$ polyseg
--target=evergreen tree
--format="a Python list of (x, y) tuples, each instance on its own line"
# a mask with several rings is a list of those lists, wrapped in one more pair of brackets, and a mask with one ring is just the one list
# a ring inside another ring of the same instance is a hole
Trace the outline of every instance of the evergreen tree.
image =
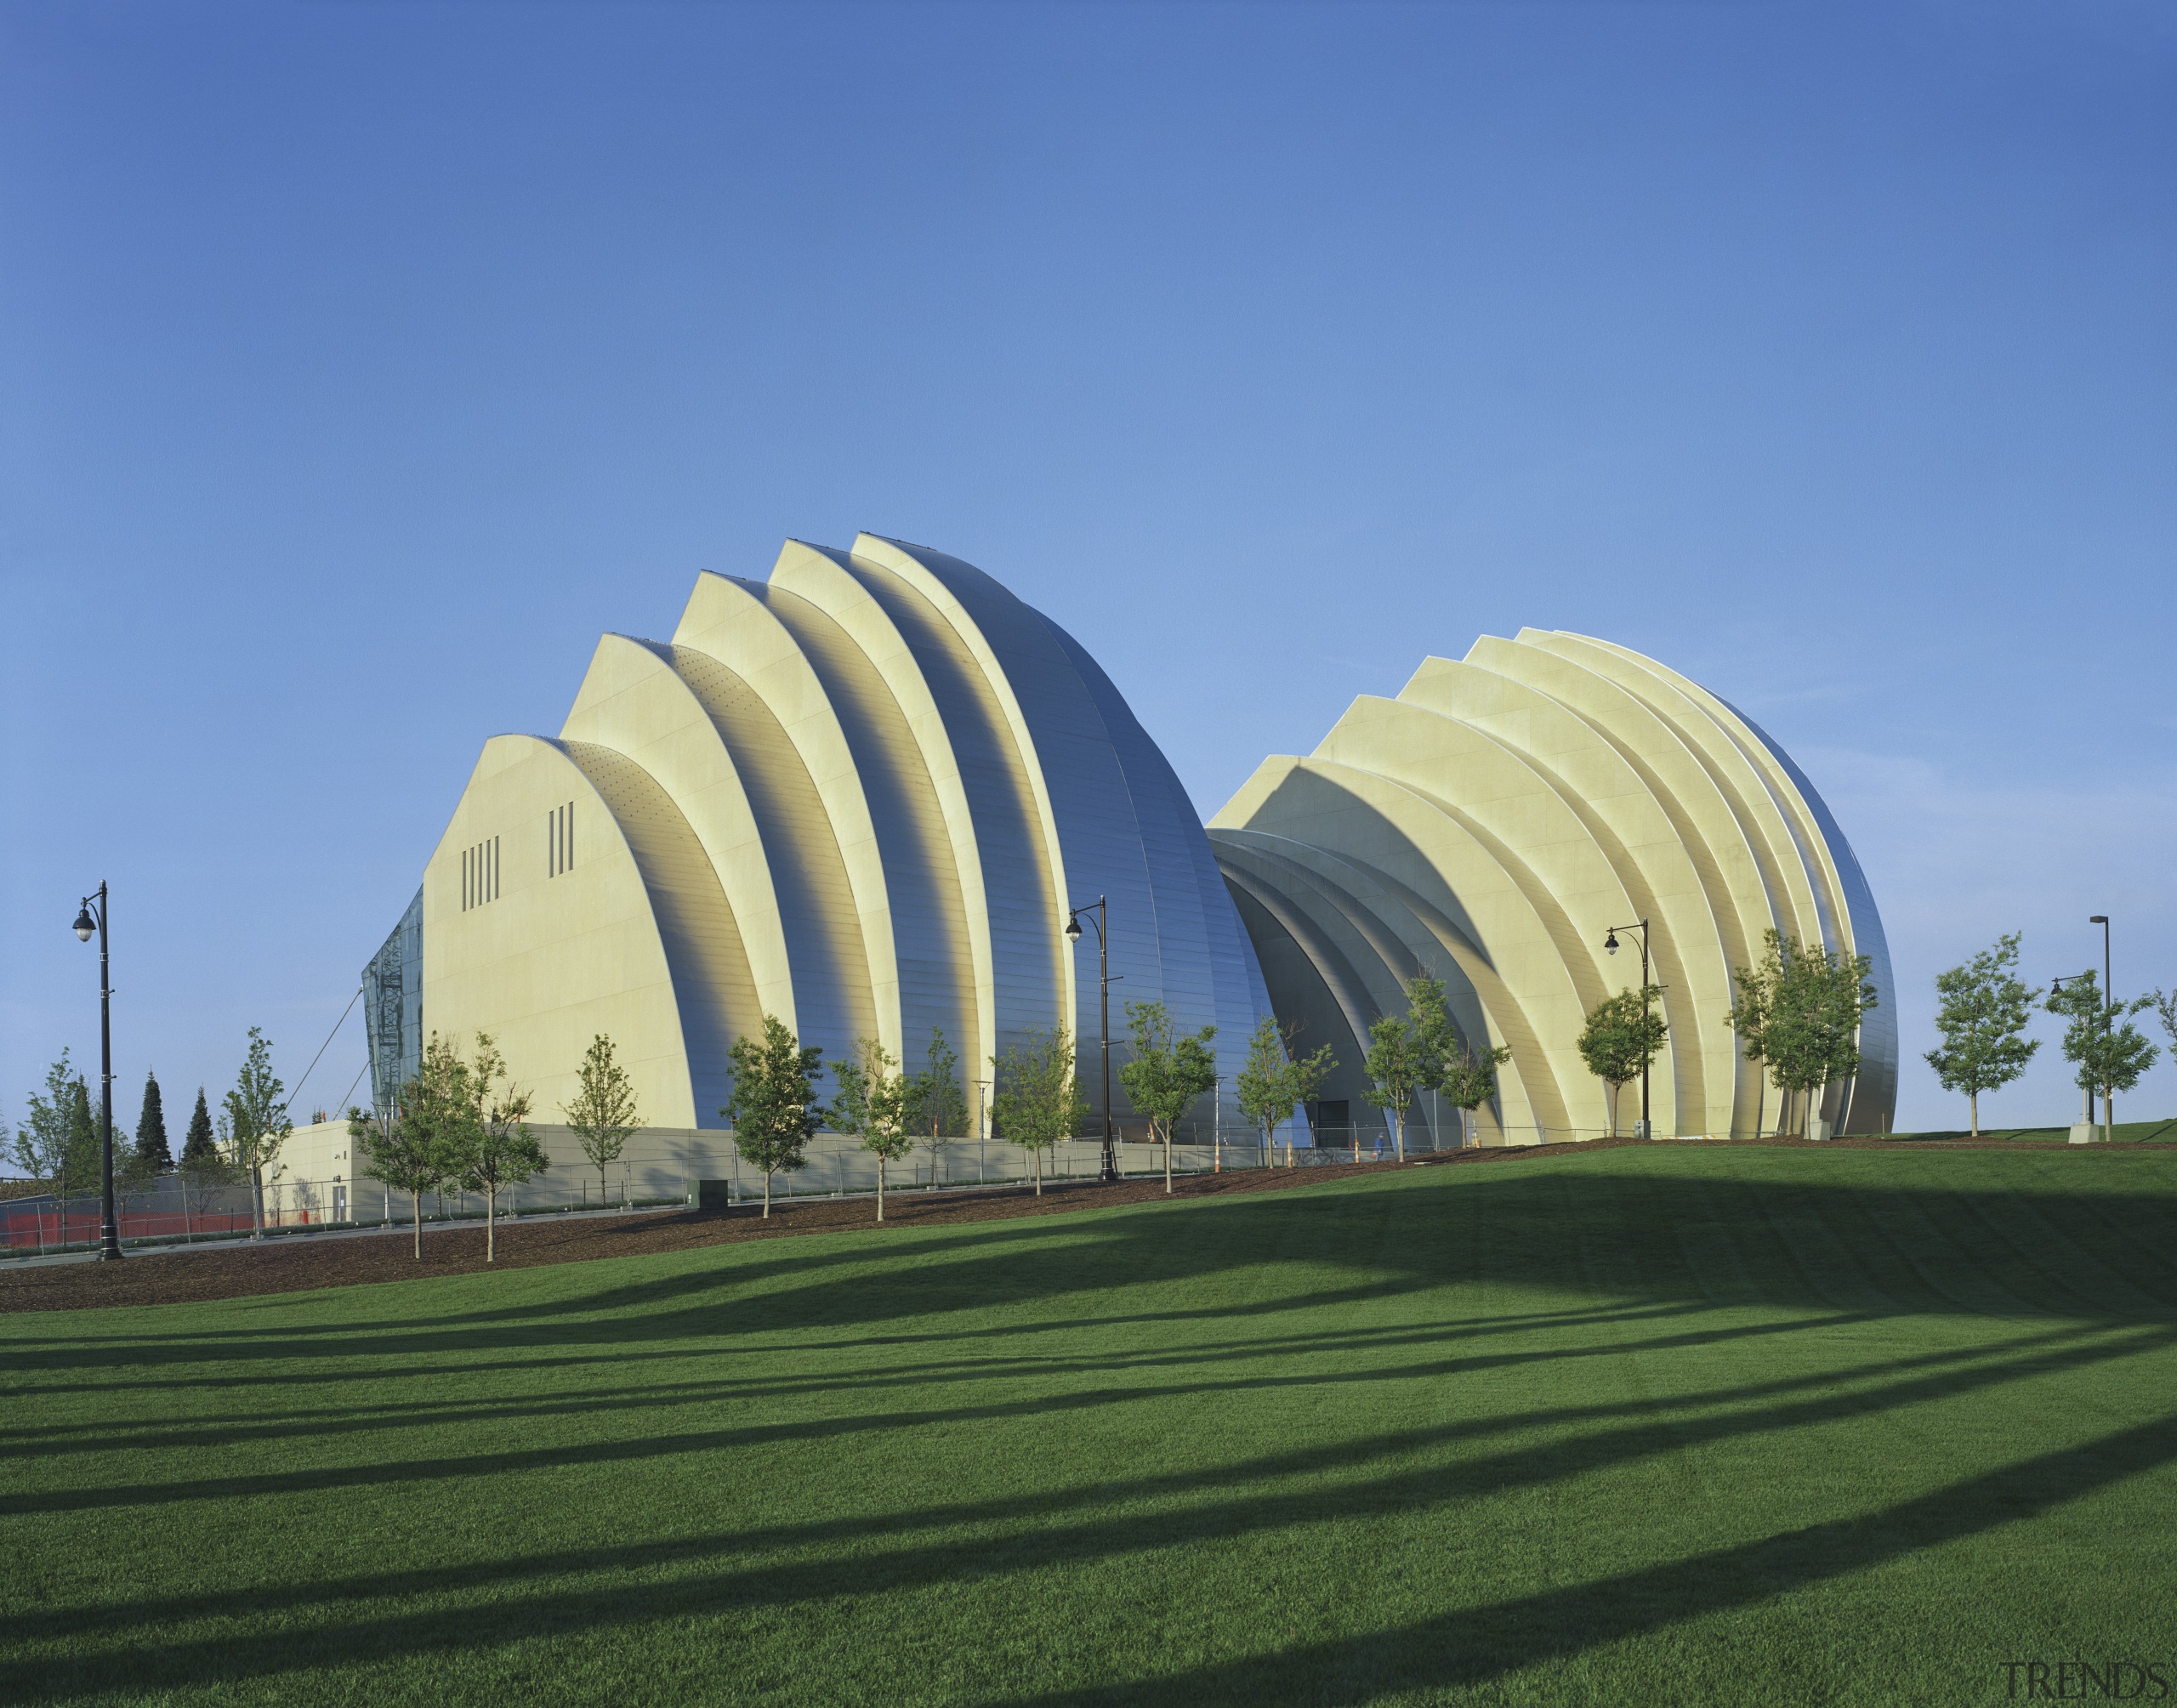
[(135, 1132), (135, 1172), (147, 1176), (171, 1171), (174, 1165), (163, 1116), (162, 1092), (154, 1073), (147, 1073), (142, 1106)]
[(221, 1162), (215, 1143), (213, 1126), (205, 1091), (201, 1086), (187, 1128), (179, 1166), (194, 1171), (211, 1171), (219, 1166)]
[(69, 1089), (66, 1149), (64, 1172), (71, 1190), (83, 1190), (103, 1181), (103, 1157), (99, 1122), (93, 1111), (85, 1080), (79, 1076)]

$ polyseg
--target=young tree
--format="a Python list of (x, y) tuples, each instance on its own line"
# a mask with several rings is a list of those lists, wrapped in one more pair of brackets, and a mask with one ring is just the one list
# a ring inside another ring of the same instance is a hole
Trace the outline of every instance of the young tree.
[(27, 1175), (65, 1193), (70, 1149), (70, 1113), (76, 1081), (66, 1049), (48, 1070), (43, 1094), (34, 1092), (27, 1096), (26, 1119), (14, 1132), (11, 1154), (15, 1164)]
[(2064, 1057), (2076, 1067), (2075, 1081), (2091, 1099), (2098, 1092), (2104, 1102), (2104, 1137), (2113, 1137), (2113, 1095), (2118, 1092), (2130, 1092), (2158, 1057), (2157, 1048), (2131, 1024), (2130, 1017), (2157, 1006), (2154, 996), (2143, 996), (2127, 1002), (2103, 997), (2096, 974), (2090, 971), (2063, 982), (2062, 987), (2045, 1000), (2048, 1010), (2067, 1019), (2062, 1045)]
[(1668, 1031), (1665, 1018), (1654, 1011), (1659, 991), (1651, 985), (1639, 991), (1628, 989), (1601, 1001), (1589, 1014), (1577, 1044), (1584, 1064), (1606, 1087), (1610, 1136), (1615, 1138), (1618, 1097), (1622, 1087), (1640, 1077), (1660, 1050)]
[(586, 1158), (600, 1171), (600, 1206), (605, 1198), (607, 1166), (621, 1156), (627, 1139), (639, 1129), (638, 1103), (631, 1076), (617, 1063), (611, 1039), (601, 1033), (594, 1038), (579, 1071), (577, 1093), (573, 1102), (562, 1106), (567, 1122)]
[[(1283, 1033), (1274, 1019), (1265, 1018), (1251, 1036), (1246, 1062), (1235, 1081), (1242, 1113), (1265, 1134), (1265, 1166), (1271, 1166), (1276, 1126), (1290, 1120), (1296, 1106), (1313, 1102), (1337, 1064), (1327, 1043), (1303, 1058), (1293, 1048), (1299, 1028)], [(1287, 1166), (1293, 1165), (1293, 1147), (1288, 1136)]]
[(817, 1132), (825, 1112), (815, 1087), (823, 1070), (820, 1047), (800, 1047), (792, 1031), (774, 1015), (765, 1014), (763, 1041), (738, 1036), (730, 1048), (736, 1079), (729, 1101), (719, 1111), (732, 1128), (736, 1150), (747, 1163), (764, 1171), (765, 1185), (763, 1216), (770, 1215), (772, 1177), (776, 1172), (798, 1170), (804, 1164), (806, 1147)]
[(1447, 1064), (1440, 1095), (1465, 1116), (1498, 1094), (1496, 1070), (1510, 1060), (1511, 1052), (1508, 1046), (1496, 1046), (1477, 1053), (1469, 1046), (1462, 1046), (1458, 1055)]
[(927, 1138), (930, 1150), (933, 1187), (939, 1181), (943, 1149), (952, 1138), (966, 1132), (967, 1105), (957, 1073), (957, 1058), (941, 1029), (933, 1026), (924, 1070), (907, 1080), (907, 1104), (902, 1121), (907, 1131)]
[(215, 1142), (214, 1129), (204, 1089), (201, 1087), (187, 1127), (179, 1162), (180, 1168), (199, 1173), (217, 1173), (224, 1165)]
[[(1386, 1014), (1379, 1017), (1370, 1027), (1370, 1042), (1362, 1064), (1369, 1082), (1362, 1095), (1371, 1104), (1384, 1109), (1393, 1126), (1398, 1159), (1403, 1160), (1403, 1126), (1407, 1109), (1430, 1068), (1427, 1047), (1406, 1015)], [(1356, 1160), (1360, 1160), (1357, 1134), (1355, 1145)]]
[(469, 1128), (476, 1102), (469, 1068), (453, 1043), (434, 1032), (427, 1040), (417, 1074), (397, 1090), (393, 1110), (384, 1120), (370, 1121), (364, 1134), (355, 1132), (356, 1111), (350, 1110), (350, 1132), (367, 1149), (373, 1174), (389, 1187), (412, 1194), (415, 1256), (420, 1259), (420, 1199), (423, 1190), (438, 1190), (457, 1176), (469, 1142)]
[(1878, 1003), (1868, 957), (1862, 954), (1845, 962), (1827, 947), (1801, 945), (1798, 939), (1771, 928), (1765, 934), (1765, 954), (1758, 967), (1735, 968), (1732, 975), (1741, 996), (1725, 1019), (1736, 1030), (1747, 1058), (1764, 1064), (1786, 1101), (1786, 1121), (1792, 1097), (1805, 1095), (1810, 1117), (1813, 1094), (1829, 1083), (1856, 1072), (1861, 1060), (1856, 1041), (1862, 1018)]
[(367, 1114), (358, 1106), (351, 1106), (347, 1115), (350, 1140), (367, 1158), (371, 1173), (390, 1189), (411, 1192), (413, 1209), (413, 1257), (420, 1260), (420, 1194), (423, 1190), (437, 1189), (446, 1178), (446, 1166), (421, 1122), (412, 1122), (406, 1115), (406, 1087), (392, 1112)]
[(887, 1163), (909, 1154), (915, 1137), (905, 1126), (910, 1083), (896, 1071), (897, 1064), (876, 1038), (857, 1039), (858, 1060), (834, 1064), (833, 1073), (840, 1091), (833, 1113), (841, 1131), (858, 1136), (862, 1148), (874, 1153), (878, 1160), (877, 1221), (883, 1222)]
[(531, 1094), (515, 1087), (490, 1035), (479, 1030), (466, 1080), (469, 1102), (458, 1124), (449, 1155), (449, 1177), (464, 1190), (481, 1194), (486, 1204), (487, 1263), (495, 1262), (496, 1202), (500, 1193), (534, 1177), (550, 1166), (540, 1143), (524, 1123), (530, 1109)]
[(1173, 1142), (1174, 1124), (1217, 1082), (1216, 1061), (1209, 1046), (1218, 1030), (1211, 1024), (1190, 1036), (1179, 1036), (1167, 1006), (1160, 1001), (1128, 1002), (1125, 1006), (1131, 1057), (1119, 1070), (1120, 1081), (1137, 1111), (1150, 1121), (1152, 1142), (1161, 1137), (1163, 1146), (1167, 1194), (1173, 1190)]
[(134, 1172), (147, 1177), (170, 1172), (174, 1166), (163, 1115), (162, 1092), (154, 1073), (147, 1072), (141, 1109), (134, 1136)]
[(264, 1183), (266, 1170), (276, 1168), (280, 1149), (293, 1130), (284, 1098), (285, 1087), (271, 1070), (271, 1046), (258, 1027), (251, 1027), (247, 1053), (236, 1085), (223, 1098), (223, 1108), (230, 1123), (229, 1151), (232, 1161), (244, 1172), (252, 1187), (253, 1240), (262, 1240), (264, 1226)]
[(1978, 1138), (1977, 1096), (2019, 1079), (2040, 1043), (2022, 1036), (2029, 1018), (2034, 994), (2015, 976), (2021, 937), (2015, 932), (2000, 937), (1992, 949), (1978, 952), (1970, 961), (1937, 975), (1935, 985), (1940, 1001), (1935, 1023), (1943, 1040), (1942, 1047), (1927, 1052), (1924, 1058), (1946, 1090), (1969, 1096), (1971, 1132)]
[(1001, 1139), (1029, 1149), (1035, 1165), (1035, 1193), (1041, 1194), (1043, 1152), (1072, 1134), (1088, 1111), (1088, 1104), (1075, 1090), (1074, 1045), (1069, 1030), (1062, 1025), (1052, 1029), (1030, 1028), (992, 1064), (995, 1092), (992, 1104), (992, 1121)]

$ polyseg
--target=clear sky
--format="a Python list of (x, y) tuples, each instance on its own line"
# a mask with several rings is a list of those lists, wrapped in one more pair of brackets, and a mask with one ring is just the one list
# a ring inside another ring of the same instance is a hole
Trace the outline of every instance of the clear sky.
[[(2177, 14), (2163, 3), (1319, 5), (31, 5), (0, 0), (0, 1117), (65, 1044), (96, 1070), (95, 957), (66, 931), (86, 887), (115, 886), (117, 1116), (131, 1124), (147, 1065), (175, 1106), (232, 1081), (247, 1025), (264, 1025), (293, 1086), (406, 902), (488, 735), (557, 729), (600, 630), (668, 634), (699, 568), (761, 576), (785, 536), (838, 544), (867, 527), (975, 560), (1072, 631), (1109, 670), (1208, 814), (1269, 752), (1307, 752), (1356, 694), (1394, 694), (1421, 657), (1534, 624), (1614, 638), (1682, 669), (1758, 718), (1812, 775), (1858, 849), (1886, 921), (1902, 994), (1901, 1126), (1961, 1121), (1924, 1067), (1935, 973), (2015, 928), (2037, 979), (2099, 962), (2098, 911), (2115, 916), (2119, 990), (2177, 984), (2172, 593), (2177, 491)], [(2077, 1107), (2054, 1046), (1989, 1117), (2058, 1121)], [(299, 1099), (334, 1104), (362, 1061), (353, 1015)], [(2177, 1067), (2164, 1063), (2119, 1113), (2177, 1115)]]

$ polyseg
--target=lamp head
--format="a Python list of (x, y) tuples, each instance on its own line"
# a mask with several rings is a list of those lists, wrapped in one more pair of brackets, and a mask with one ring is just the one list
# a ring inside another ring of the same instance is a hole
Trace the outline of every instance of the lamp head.
[(2107, 916), (2090, 916), (2089, 922), (2093, 923), (2100, 923), (2106, 925), (2109, 922)]
[(1069, 939), (1077, 941), (1083, 934), (1082, 928), (1077, 912), (1070, 914), (1067, 924), (1065, 929), (1065, 934)]
[(1619, 945), (1613, 928), (1610, 932), (1603, 946), (1606, 953), (1615, 956), (1618, 950)]
[(2063, 986), (2063, 980), (2060, 977), (2052, 980), (2051, 995), (2052, 998), (2061, 994)]
[(79, 910), (79, 914), (72, 928), (79, 940), (87, 943), (94, 934), (96, 928), (86, 901)]

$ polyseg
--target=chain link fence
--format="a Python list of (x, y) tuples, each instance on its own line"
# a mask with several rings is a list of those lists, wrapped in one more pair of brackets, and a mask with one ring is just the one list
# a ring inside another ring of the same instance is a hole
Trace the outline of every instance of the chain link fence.
[[(554, 1166), (498, 1196), (501, 1217), (761, 1200), (765, 1176), (738, 1156), (728, 1132), (640, 1133), (602, 1171), (578, 1156), (565, 1128), (539, 1128)], [(256, 1224), (249, 1183), (175, 1173), (117, 1192), (121, 1239), (128, 1243), (178, 1243), (246, 1238)], [(1381, 1126), (1318, 1125), (1310, 1143), (1239, 1142), (1203, 1123), (1198, 1130), (1181, 1123), (1170, 1161), (1174, 1175), (1270, 1167), (1332, 1167), (1395, 1160), (1398, 1148)], [(283, 1169), (264, 1184), (263, 1218), (268, 1233), (406, 1225), (418, 1206), (361, 1171), (305, 1176)], [(1037, 1159), (1023, 1149), (993, 1139), (918, 1139), (911, 1154), (885, 1168), (888, 1193), (1020, 1186), (1037, 1177)], [(100, 1195), (94, 1191), (32, 1194), (0, 1201), (0, 1254), (20, 1257), (95, 1246), (99, 1238)], [(865, 1195), (878, 1189), (878, 1159), (850, 1136), (822, 1134), (810, 1143), (803, 1167), (774, 1175), (770, 1186), (774, 1201)], [(1103, 1172), (1100, 1138), (1065, 1140), (1042, 1154), (1040, 1177), (1052, 1183), (1096, 1178)], [(1113, 1150), (1122, 1179), (1162, 1175), (1165, 1148), (1123, 1132)], [(432, 1223), (483, 1217), (483, 1195), (448, 1188), (423, 1194), (422, 1219)], [(1536, 1130), (1504, 1134), (1514, 1146), (1578, 1142), (1606, 1137), (1604, 1129)], [(1406, 1136), (1409, 1160), (1463, 1148), (1453, 1142), (1438, 1143), (1418, 1121)]]

